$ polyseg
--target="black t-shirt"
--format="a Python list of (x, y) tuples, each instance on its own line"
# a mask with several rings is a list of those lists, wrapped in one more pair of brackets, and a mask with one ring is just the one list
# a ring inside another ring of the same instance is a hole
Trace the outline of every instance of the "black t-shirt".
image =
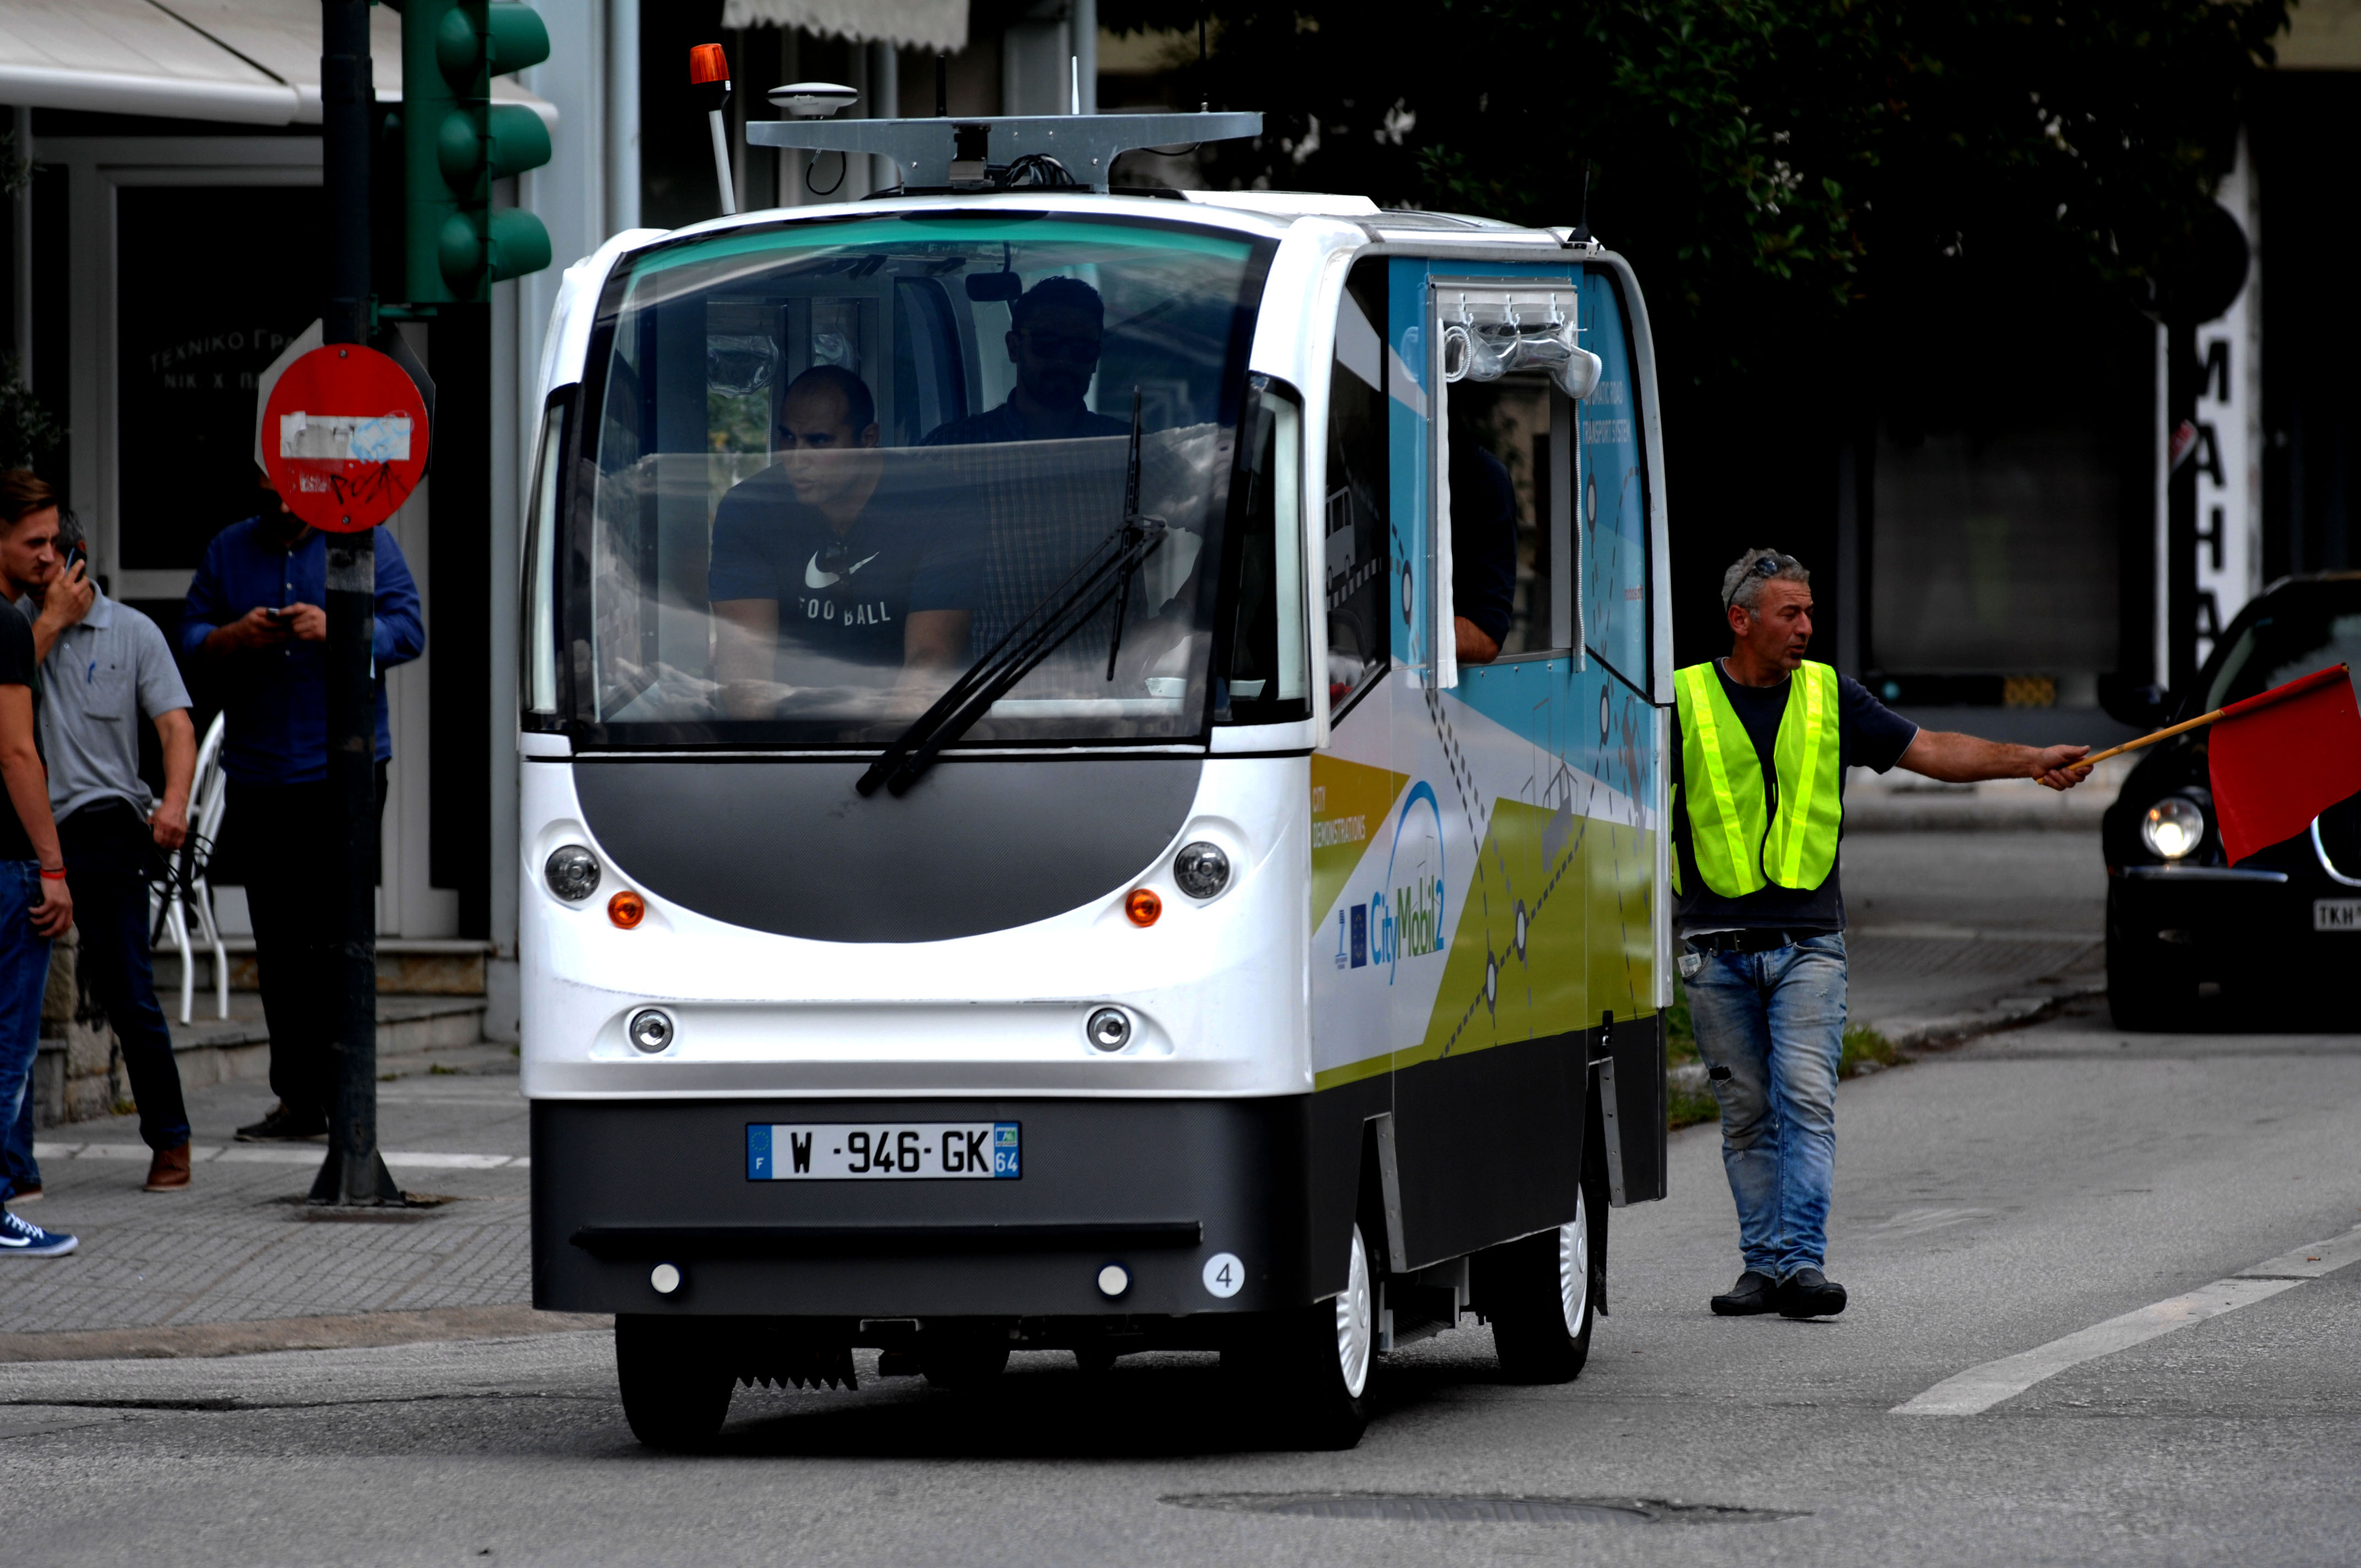
[[(27, 687), (32, 695), (34, 732), (37, 747), (38, 743), (40, 694), (31, 627), (23, 614), (0, 602), (0, 685), (11, 685)], [(38, 856), (10, 798), (0, 789), (0, 861), (35, 861)]]
[[(1685, 797), (1675, 821), (1675, 850), (1680, 860), (1681, 894), (1675, 916), (1676, 928), (1685, 936), (1719, 930), (1767, 928), (1819, 933), (1843, 930), (1845, 922), (1839, 883), (1840, 864), (1832, 866), (1821, 886), (1806, 891), (1770, 885), (1733, 900), (1707, 889), (1694, 859)], [(1890, 771), (1917, 734), (1919, 727), (1885, 707), (1858, 682), (1839, 676), (1841, 767), (1866, 766), (1881, 773)], [(1754, 746), (1763, 770), (1766, 812), (1776, 811), (1777, 793), (1773, 762), (1778, 728), (1789, 699), (1788, 681), (1763, 688), (1734, 684), (1717, 659), (1713, 670)], [(1682, 744), (1677, 707), (1674, 716), (1675, 778), (1682, 777)]]
[(1454, 615), (1466, 618), (1497, 642), (1505, 642), (1512, 622), (1518, 561), (1518, 522), (1514, 485), (1506, 466), (1488, 450), (1455, 440), (1449, 475)]
[(769, 599), (778, 603), (777, 680), (795, 685), (887, 685), (904, 665), (906, 620), (911, 611), (973, 609), (981, 554), (927, 497), (886, 474), (847, 532), (840, 537), (822, 512), (797, 500), (785, 468), (774, 466), (732, 488), (717, 510), (708, 576), (710, 600)]

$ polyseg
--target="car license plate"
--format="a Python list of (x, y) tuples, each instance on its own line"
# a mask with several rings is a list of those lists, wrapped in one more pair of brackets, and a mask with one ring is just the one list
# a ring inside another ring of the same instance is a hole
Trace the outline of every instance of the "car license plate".
[(876, 1124), (751, 1124), (747, 1127), (747, 1170), (749, 1180), (1014, 1179), (1021, 1178), (1021, 1123)]
[(2314, 931), (2319, 932), (2361, 932), (2361, 898), (2315, 899), (2313, 909)]

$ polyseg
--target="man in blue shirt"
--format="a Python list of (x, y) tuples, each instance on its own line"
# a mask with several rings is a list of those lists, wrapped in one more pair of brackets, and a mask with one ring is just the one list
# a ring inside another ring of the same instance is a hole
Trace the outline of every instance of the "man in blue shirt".
[[(326, 778), (325, 541), (280, 505), (228, 527), (210, 542), (188, 595), (179, 632), (182, 655), (211, 676), (228, 718), (222, 762), (228, 780), (228, 812), (241, 850), (270, 1047), (269, 1081), (280, 1103), (261, 1121), (237, 1130), (241, 1142), (324, 1137), (338, 1006), (335, 948), (343, 922), (336, 887), (325, 870), (343, 832), (342, 811)], [(419, 657), (424, 643), (419, 595), (401, 552), (389, 530), (375, 530), (375, 627), (377, 804), (382, 813), (391, 744), (384, 680), (387, 669)]]

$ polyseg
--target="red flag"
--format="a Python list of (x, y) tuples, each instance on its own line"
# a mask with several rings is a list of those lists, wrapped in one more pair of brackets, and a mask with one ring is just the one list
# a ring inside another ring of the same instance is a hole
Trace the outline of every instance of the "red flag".
[(2347, 666), (2339, 663), (2225, 707), (2208, 738), (2212, 791), (2225, 854), (2232, 864), (2304, 830), (2322, 810), (2361, 791), (2361, 715)]

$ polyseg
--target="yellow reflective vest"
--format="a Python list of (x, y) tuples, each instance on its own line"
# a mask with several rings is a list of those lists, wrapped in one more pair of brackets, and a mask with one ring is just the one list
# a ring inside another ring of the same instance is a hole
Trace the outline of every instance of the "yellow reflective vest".
[(1841, 812), (1839, 675), (1830, 665), (1806, 662), (1793, 675), (1772, 759), (1776, 801), (1766, 805), (1763, 773), (1756, 750), (1711, 663), (1688, 666), (1675, 673), (1676, 705), (1682, 733), (1681, 796), (1686, 806), (1693, 857), (1706, 887), (1724, 897), (1741, 897), (1772, 884), (1794, 890), (1812, 890), (1822, 884), (1835, 863)]

